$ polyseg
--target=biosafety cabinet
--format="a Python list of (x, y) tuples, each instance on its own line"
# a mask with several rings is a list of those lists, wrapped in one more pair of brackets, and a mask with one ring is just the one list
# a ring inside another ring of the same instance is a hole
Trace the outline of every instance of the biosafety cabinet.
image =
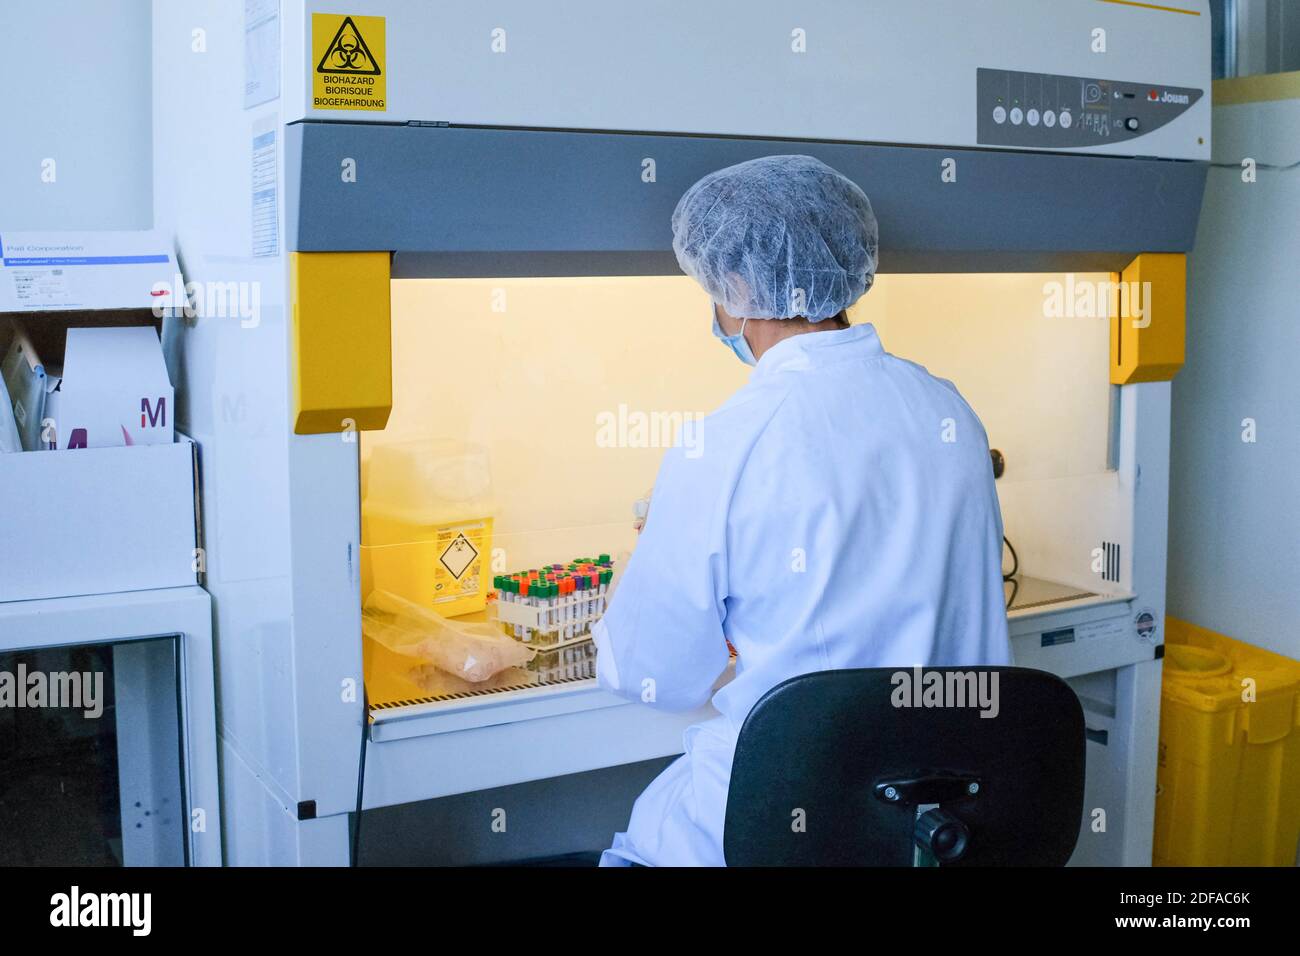
[[(181, 425), (201, 446), (207, 579), (215, 604), (226, 859), (233, 863), (346, 863), (365, 734), (364, 807), (385, 807), (680, 753), (682, 729), (708, 714), (669, 714), (603, 694), (590, 678), (516, 668), (479, 683), (363, 660), (362, 603), (377, 574), (429, 561), (430, 532), (377, 531), (384, 489), (407, 488), (407, 506), (478, 524), (467, 535), (483, 577), (590, 554), (623, 559), (636, 543), (630, 506), (648, 492), (673, 423), (710, 412), (744, 381), (745, 369), (709, 338), (706, 295), (676, 269), (669, 220), (679, 196), (705, 172), (760, 155), (799, 152), (819, 157), (863, 186), (880, 220), (880, 276), (850, 317), (876, 324), (886, 348), (956, 382), (1006, 461), (998, 489), (1018, 572), (1007, 587), (1016, 662), (1069, 678), (1089, 717), (1089, 780), (1076, 863), (1150, 862), (1165, 581), (1170, 380), (1182, 364), (1185, 273), (1210, 155), (1209, 12), (1204, 0), (1145, 5), (1089, 0), (967, 2), (661, 3), (251, 2), (155, 4), (155, 205), (160, 227), (172, 231), (193, 302), (211, 305), (213, 288), (244, 290), (242, 309), (195, 307), (173, 342)], [(419, 482), (396, 480), (391, 465), (410, 447), (424, 449)], [(562, 835), (567, 806), (546, 817)]]

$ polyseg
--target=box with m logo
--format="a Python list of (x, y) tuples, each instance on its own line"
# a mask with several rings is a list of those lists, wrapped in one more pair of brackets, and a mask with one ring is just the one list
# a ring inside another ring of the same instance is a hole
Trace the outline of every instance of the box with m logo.
[(175, 439), (173, 418), (174, 394), (168, 376), (157, 332), (151, 327), (128, 327), (120, 328), (74, 328), (68, 329), (62, 376), (46, 398), (44, 442), (49, 449), (71, 449), (130, 445), (169, 444)]

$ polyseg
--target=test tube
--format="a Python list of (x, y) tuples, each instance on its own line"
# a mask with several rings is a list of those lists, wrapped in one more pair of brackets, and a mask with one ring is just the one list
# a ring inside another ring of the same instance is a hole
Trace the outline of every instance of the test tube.
[(588, 576), (585, 570), (578, 574), (578, 588), (580, 592), (581, 600), (578, 610), (580, 625), (577, 630), (578, 635), (584, 634), (588, 627), (588, 612), (590, 601), (590, 589)]
[(533, 586), (538, 608), (538, 626), (537, 637), (544, 638), (547, 626), (548, 608), (548, 584), (543, 576), (538, 578)]
[[(530, 607), (536, 607), (536, 599), (533, 589), (533, 578), (526, 576), (520, 581), (520, 593), (523, 599), (523, 603)], [(532, 630), (526, 624), (523, 628), (523, 638), (524, 642), (531, 642), (533, 637)]]
[(559, 591), (559, 584), (553, 579), (548, 582), (546, 589), (547, 601), (547, 619), (546, 628), (549, 639), (553, 641), (558, 639), (557, 607)]
[[(499, 604), (511, 603), (511, 596), (509, 592), (509, 581), (508, 576), (502, 575), (497, 578), (499, 586), (498, 597)], [(505, 633), (509, 635), (513, 635), (513, 626), (508, 622), (502, 622), (502, 626)]]
[[(495, 575), (493, 578), (493, 588), (497, 601), (498, 611), (505, 598), (504, 591), (503, 579), (501, 575)], [(499, 625), (505, 633), (507, 626), (505, 622), (499, 621)]]
[(573, 637), (582, 634), (582, 596), (582, 575), (573, 575)]
[(534, 641), (543, 635), (546, 599), (546, 588), (545, 581), (539, 576), (530, 582), (530, 594), (533, 600), (534, 606), (537, 610), (537, 620), (538, 626), (534, 631)]
[(537, 599), (542, 608), (542, 613), (538, 615), (538, 629), (542, 634), (543, 642), (550, 636), (551, 628), (551, 582), (543, 579), (537, 586)]
[[(513, 577), (507, 577), (504, 582), (507, 601), (513, 605), (519, 604), (519, 583), (517, 579)], [(510, 634), (517, 639), (522, 639), (522, 634), (520, 625), (516, 624), (510, 624)]]
[(567, 640), (571, 633), (572, 608), (571, 597), (573, 590), (573, 581), (571, 577), (563, 578), (561, 615), (562, 625), (560, 639)]
[(546, 581), (540, 569), (530, 572), (532, 579), (530, 586), (530, 593), (533, 597), (535, 606), (538, 610), (538, 629), (534, 636), (535, 638), (539, 636), (544, 626), (543, 618), (545, 617), (546, 593)]
[(566, 639), (571, 639), (574, 635), (576, 630), (577, 612), (577, 579), (571, 576), (567, 579), (568, 583), (568, 592), (567, 611), (568, 625), (566, 629)]
[[(528, 578), (521, 574), (515, 581), (515, 587), (511, 588), (515, 596), (515, 604), (524, 605), (528, 604)], [(516, 624), (515, 629), (515, 635), (519, 640), (524, 641), (528, 640), (528, 628), (523, 624)]]

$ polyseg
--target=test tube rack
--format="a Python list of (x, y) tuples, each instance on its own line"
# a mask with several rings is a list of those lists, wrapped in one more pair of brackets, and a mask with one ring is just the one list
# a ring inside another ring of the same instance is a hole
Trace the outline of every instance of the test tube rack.
[(596, 609), (591, 606), (599, 601), (584, 594), (554, 600), (554, 602), (543, 607), (503, 600), (497, 601), (497, 618), (501, 623), (513, 626), (516, 639), (535, 647), (556, 647), (576, 643), (590, 638), (591, 628), (603, 612), (603, 607)]
[(549, 649), (567, 647), (590, 639), (591, 628), (604, 612), (613, 571), (609, 555), (601, 555), (599, 559), (580, 559), (567, 565), (551, 565), (542, 569), (501, 576), (496, 579), (496, 616), (506, 633), (532, 647)]

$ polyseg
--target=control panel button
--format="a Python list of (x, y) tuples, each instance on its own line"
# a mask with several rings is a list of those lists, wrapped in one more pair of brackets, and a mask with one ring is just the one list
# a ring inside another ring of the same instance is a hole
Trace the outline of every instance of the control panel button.
[[(1156, 135), (1200, 102), (1210, 100), (1209, 89), (1177, 86), (1139, 85), (1127, 79), (1031, 72), (978, 67), (975, 71), (975, 97), (966, 114), (974, 122), (978, 144), (1041, 148), (1067, 148), (1134, 141)], [(1152, 74), (1146, 82), (1164, 78)]]

